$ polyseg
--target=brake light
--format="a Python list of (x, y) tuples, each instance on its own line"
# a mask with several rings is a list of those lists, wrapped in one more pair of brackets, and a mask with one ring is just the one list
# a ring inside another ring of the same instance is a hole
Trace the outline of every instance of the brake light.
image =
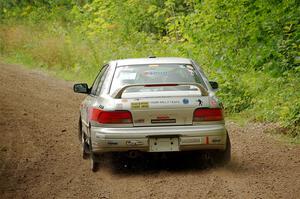
[(143, 86), (146, 87), (157, 87), (170, 86), (178, 86), (178, 84), (147, 84)]
[(219, 108), (199, 108), (201, 109), (196, 109), (194, 112), (193, 120), (194, 122), (207, 121), (219, 121), (223, 120), (223, 110)]
[(103, 124), (131, 124), (132, 122), (132, 116), (130, 112), (128, 111), (105, 111), (98, 109), (93, 108), (93, 109), (90, 110), (90, 119), (93, 121)]

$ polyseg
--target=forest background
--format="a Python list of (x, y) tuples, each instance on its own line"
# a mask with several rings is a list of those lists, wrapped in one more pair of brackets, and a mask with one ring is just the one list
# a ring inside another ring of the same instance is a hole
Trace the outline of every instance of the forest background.
[(42, 68), (68, 80), (87, 82), (91, 83), (102, 65), (110, 60), (133, 57), (146, 57), (150, 55), (161, 56), (176, 56), (192, 58), (201, 65), (208, 74), (209, 78), (218, 82), (220, 86), (218, 94), (224, 103), (226, 112), (230, 118), (245, 122), (253, 121), (278, 123), (282, 127), (279, 133), (284, 133), (296, 140), (300, 140), (300, 0), (109, 0), (0, 0), (0, 57), (5, 62), (22, 64), (31, 67)]

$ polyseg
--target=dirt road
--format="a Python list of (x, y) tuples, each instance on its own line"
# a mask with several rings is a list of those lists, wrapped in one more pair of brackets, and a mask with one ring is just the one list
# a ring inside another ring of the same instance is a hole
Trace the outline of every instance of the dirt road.
[(79, 148), (79, 142), (77, 138), (77, 124), (79, 103), (85, 96), (72, 93), (72, 84), (49, 76), (41, 72), (24, 69), (14, 65), (0, 64), (0, 130), (1, 134), (0, 143), (0, 198), (300, 198), (300, 146), (287, 145), (275, 140), (268, 134), (262, 133), (266, 126), (260, 125), (249, 125), (242, 128), (232, 122), (227, 124), (232, 140), (233, 159), (229, 165), (220, 168), (203, 166), (201, 162), (194, 161), (194, 157), (185, 158), (181, 157), (172, 161), (172, 165), (168, 164), (168, 160), (162, 160), (158, 163), (149, 165), (148, 162), (140, 161), (134, 162), (124, 159), (115, 160), (109, 156), (104, 160), (99, 171), (93, 174), (89, 169), (89, 161), (81, 159)]

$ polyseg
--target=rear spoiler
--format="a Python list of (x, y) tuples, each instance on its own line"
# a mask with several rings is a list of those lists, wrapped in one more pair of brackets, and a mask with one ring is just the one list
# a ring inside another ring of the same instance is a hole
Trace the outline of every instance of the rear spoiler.
[(113, 98), (117, 99), (121, 99), (121, 97), (124, 91), (129, 88), (134, 87), (155, 87), (172, 86), (196, 86), (201, 92), (202, 96), (208, 96), (209, 93), (208, 92), (204, 87), (204, 86), (198, 83), (169, 83), (163, 84), (165, 83), (160, 83), (158, 84), (136, 84), (126, 85), (123, 87), (115, 91), (112, 95)]

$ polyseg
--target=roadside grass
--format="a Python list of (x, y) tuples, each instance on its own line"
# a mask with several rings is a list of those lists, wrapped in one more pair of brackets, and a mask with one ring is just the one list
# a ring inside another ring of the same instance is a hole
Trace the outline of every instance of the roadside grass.
[(252, 118), (248, 116), (250, 116), (250, 113), (241, 112), (239, 113), (226, 113), (225, 116), (225, 120), (229, 122), (233, 122), (237, 124), (242, 127), (245, 127), (249, 122), (253, 122), (254, 121), (249, 118)]
[(163, 56), (179, 56), (176, 46), (168, 45), (164, 46), (157, 41), (153, 40), (145, 35), (137, 35), (132, 37), (130, 41), (123, 41), (116, 35), (100, 35), (99, 37), (89, 38), (76, 32), (72, 29), (64, 30), (54, 29), (44, 24), (37, 24), (32, 27), (20, 24), (12, 25), (2, 24), (0, 27), (0, 55), (11, 63), (19, 63), (24, 64), (30, 67), (40, 68), (44, 68), (53, 72), (64, 79), (85, 81), (91, 83), (102, 66), (110, 60), (132, 57), (146, 57), (150, 55)]
[(285, 128), (273, 128), (266, 131), (264, 132), (272, 135), (275, 139), (285, 143), (295, 145), (299, 145), (300, 143), (300, 136), (299, 134), (296, 136), (291, 135), (291, 129)]

